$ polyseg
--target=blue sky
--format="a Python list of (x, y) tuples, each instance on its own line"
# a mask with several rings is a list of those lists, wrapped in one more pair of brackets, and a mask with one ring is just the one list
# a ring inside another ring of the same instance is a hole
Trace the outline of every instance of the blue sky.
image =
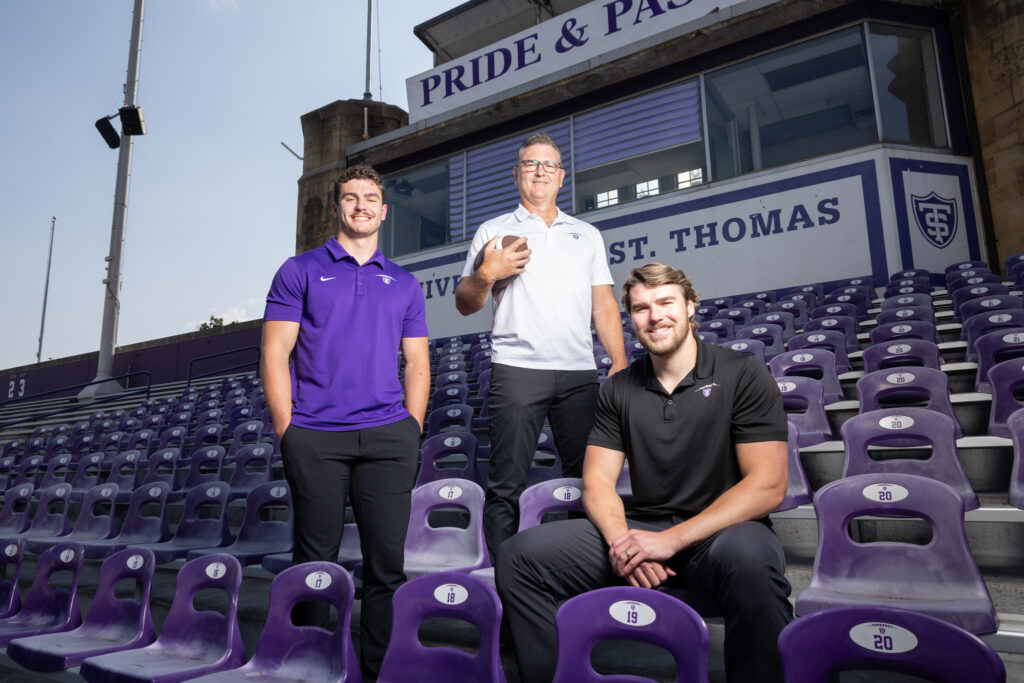
[[(303, 165), (280, 145), (282, 141), (302, 155), (301, 115), (338, 99), (361, 98), (365, 87), (366, 1), (357, 0), (146, 0), (138, 95), (149, 133), (135, 140), (129, 198), (118, 343), (124, 345), (190, 331), (214, 314), (227, 322), (260, 318), (268, 284), (280, 262), (294, 253), (297, 181)], [(57, 218), (42, 360), (95, 351), (99, 345), (103, 298), (104, 259), (109, 249), (117, 159), (92, 125), (97, 118), (115, 113), (123, 101), (133, 0), (1, 0), (0, 7), (0, 288), (4, 291), (0, 332), (0, 370), (36, 362), (51, 217)], [(381, 42), (373, 50), (373, 97), (406, 108), (405, 79), (433, 67), (430, 51), (411, 33), (414, 26), (455, 6), (459, 0), (374, 0)]]

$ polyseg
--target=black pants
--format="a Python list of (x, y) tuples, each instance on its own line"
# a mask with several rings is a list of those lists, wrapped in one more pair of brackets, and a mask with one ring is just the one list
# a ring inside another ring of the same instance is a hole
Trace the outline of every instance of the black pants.
[[(725, 665), (729, 682), (783, 681), (777, 646), (778, 633), (792, 618), (790, 586), (784, 574), (784, 557), (781, 544), (768, 526), (759, 522), (747, 522), (727, 527), (700, 544), (677, 554), (669, 564), (676, 573), (668, 585), (684, 586), (711, 595), (717, 600), (725, 621)], [(601, 587), (626, 583), (613, 573), (608, 558), (608, 546), (589, 519), (579, 519), (543, 524), (519, 533), (500, 548), (495, 577), (505, 616), (511, 634), (522, 681), (544, 683), (552, 680), (557, 658), (557, 634), (555, 618), (559, 606), (568, 598)], [(656, 531), (670, 527), (680, 520), (667, 519), (656, 521), (627, 520), (630, 527)]]
[[(285, 475), (292, 492), (294, 516), (293, 564), (311, 561), (336, 561), (343, 532), (345, 499), (349, 498), (360, 533), (363, 562), (363, 591), (360, 622), (362, 667), (365, 673), (376, 676), (389, 641), (392, 623), (392, 595), (404, 582), (404, 546), (409, 520), (411, 490), (415, 479), (420, 429), (415, 419), (409, 418), (389, 425), (344, 432), (320, 431), (290, 425), (282, 436), (281, 447)], [(293, 616), (298, 624), (327, 626), (330, 607), (324, 602), (303, 603)]]
[(581, 477), (586, 444), (593, 422), (598, 390), (596, 370), (566, 371), (529, 369), (493, 363), (488, 399), (489, 409), (489, 434), (491, 449), (484, 512), (484, 532), (491, 558), (495, 558), (498, 547), (516, 532), (518, 525), (518, 500), (526, 485), (531, 464), (546, 416), (549, 422), (562, 463), (564, 477)]

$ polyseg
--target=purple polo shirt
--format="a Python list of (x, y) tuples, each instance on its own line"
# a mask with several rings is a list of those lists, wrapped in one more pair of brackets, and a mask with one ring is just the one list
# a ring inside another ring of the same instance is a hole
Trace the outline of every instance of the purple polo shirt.
[(298, 322), (300, 326), (291, 366), (293, 424), (301, 427), (332, 431), (346, 431), (394, 423), (410, 416), (402, 401), (402, 387), (399, 381), (397, 356), (402, 338), (427, 337), (424, 296), (416, 278), (383, 256), (379, 250), (361, 267), (333, 237), (326, 245), (288, 259), (278, 270), (268, 293), (264, 319)]

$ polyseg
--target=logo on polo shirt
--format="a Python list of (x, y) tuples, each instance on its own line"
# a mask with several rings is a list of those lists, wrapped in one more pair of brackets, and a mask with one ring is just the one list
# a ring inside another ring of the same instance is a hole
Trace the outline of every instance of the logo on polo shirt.
[(575, 240), (579, 240), (581, 236), (579, 233), (569, 233), (572, 237)]
[(321, 275), (320, 277), (320, 281), (323, 282), (329, 281), (334, 279), (338, 276), (329, 277), (325, 277)]
[(396, 279), (391, 276), (382, 274), (375, 275), (383, 280), (384, 284), (388, 285)]
[(705, 398), (709, 397), (713, 387), (720, 386), (716, 383), (710, 383), (712, 384), (705, 385), (694, 390), (701, 392)]

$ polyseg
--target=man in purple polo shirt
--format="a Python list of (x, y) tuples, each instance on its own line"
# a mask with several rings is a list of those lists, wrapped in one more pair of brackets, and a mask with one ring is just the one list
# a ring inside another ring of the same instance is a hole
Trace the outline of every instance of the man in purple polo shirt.
[[(347, 168), (336, 183), (333, 209), (339, 232), (326, 245), (288, 259), (276, 274), (267, 297), (263, 331), (262, 375), (266, 399), (281, 446), (285, 475), (292, 491), (294, 511), (294, 563), (336, 560), (343, 531), (345, 497), (349, 497), (359, 529), (364, 560), (361, 617), (361, 663), (364, 674), (376, 677), (390, 636), (392, 594), (404, 581), (404, 547), (419, 444), (428, 397), (430, 377), (424, 297), (417, 280), (378, 251), (378, 231), (386, 211), (382, 178), (369, 166)], [(329, 616), (326, 602), (301, 603), (295, 614), (296, 623), (326, 626)], [(400, 348), (405, 359), (404, 392), (398, 377), (397, 355)]]

